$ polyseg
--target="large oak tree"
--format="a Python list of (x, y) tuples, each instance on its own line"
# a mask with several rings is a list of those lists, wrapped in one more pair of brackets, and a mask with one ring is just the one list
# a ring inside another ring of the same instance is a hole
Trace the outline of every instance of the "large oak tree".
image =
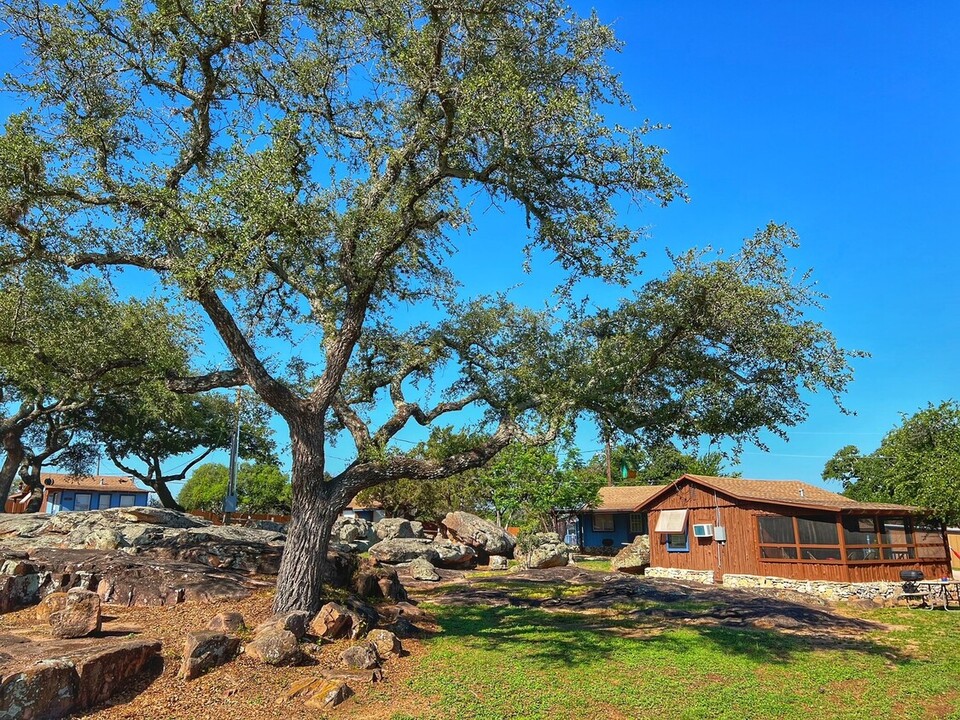
[[(618, 46), (610, 29), (594, 17), (578, 18), (554, 0), (156, 0), (71, 0), (61, 3), (2, 0), (8, 35), (24, 43), (24, 71), (6, 85), (24, 99), (24, 112), (8, 119), (0, 145), (0, 216), (6, 241), (0, 264), (51, 263), (78, 270), (127, 267), (150, 273), (207, 317), (235, 365), (170, 383), (183, 392), (246, 384), (287, 422), (292, 456), (292, 517), (277, 587), (275, 609), (316, 608), (323, 596), (323, 563), (334, 518), (356, 492), (389, 480), (440, 478), (482, 465), (516, 439), (548, 441), (584, 408), (613, 432), (754, 437), (759, 428), (779, 429), (803, 417), (798, 385), (840, 392), (849, 377), (846, 354), (802, 312), (815, 298), (801, 277), (795, 289), (782, 264), (783, 229), (768, 230), (734, 263), (707, 265), (698, 256), (680, 257), (674, 279), (654, 288), (649, 307), (635, 300), (593, 319), (571, 309), (555, 315), (516, 307), (502, 297), (463, 299), (447, 258), (470, 236), (472, 206), (517, 205), (527, 220), (516, 228), (515, 247), (527, 247), (532, 261), (551, 260), (566, 273), (559, 297), (583, 278), (626, 283), (635, 273), (637, 232), (617, 219), (618, 202), (669, 202), (683, 191), (657, 146), (648, 143), (649, 124), (627, 129), (606, 122), (604, 111), (630, 105), (606, 59)], [(439, 460), (395, 453), (390, 442), (410, 422), (427, 425), (467, 408), (482, 411), (488, 436), (484, 443)], [(333, 477), (325, 477), (327, 442), (340, 433), (353, 440), (356, 458)], [(402, 321), (412, 307), (419, 321)], [(302, 350), (315, 339), (320, 353)]]

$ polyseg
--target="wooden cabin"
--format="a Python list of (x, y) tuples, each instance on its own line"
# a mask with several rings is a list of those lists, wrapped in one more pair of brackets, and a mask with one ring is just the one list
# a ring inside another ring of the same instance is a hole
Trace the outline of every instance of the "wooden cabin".
[(633, 509), (667, 486), (644, 485), (642, 486), (607, 486), (599, 488), (599, 504), (595, 507), (576, 512), (578, 530), (576, 542), (582, 553), (614, 555), (624, 546), (631, 543), (639, 535), (649, 533), (647, 512), (635, 512)]
[(810, 580), (846, 582), (900, 581), (900, 570), (920, 569), (928, 579), (951, 575), (945, 527), (924, 519), (917, 508), (883, 503), (862, 503), (824, 489), (797, 481), (755, 480), (685, 475), (634, 507), (634, 513), (648, 512), (651, 541), (651, 566), (688, 570), (713, 571), (717, 583), (728, 573)]

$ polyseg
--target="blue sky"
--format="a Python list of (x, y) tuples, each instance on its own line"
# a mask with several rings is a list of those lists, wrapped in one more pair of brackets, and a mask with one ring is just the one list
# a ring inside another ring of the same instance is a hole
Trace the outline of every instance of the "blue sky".
[(838, 448), (850, 442), (869, 452), (905, 412), (911, 413), (928, 403), (957, 397), (956, 357), (960, 348), (960, 291), (955, 279), (960, 265), (960, 248), (956, 241), (960, 187), (960, 6), (950, 3), (815, 3), (605, 2), (594, 4), (601, 19), (613, 23), (626, 48), (614, 61), (640, 115), (672, 126), (656, 140), (670, 151), (669, 164), (688, 183), (691, 203), (643, 213), (650, 230), (649, 251), (706, 244), (726, 246), (770, 220), (789, 223), (800, 233), (801, 247), (792, 257), (798, 267), (813, 267), (821, 290), (830, 296), (819, 319), (835, 333), (843, 346), (869, 351), (873, 357), (856, 362), (856, 377), (844, 402), (857, 416), (843, 416), (825, 396), (812, 399), (809, 422), (790, 431), (790, 442), (770, 439), (770, 454), (748, 447), (739, 469), (747, 477), (790, 478), (818, 482), (823, 464)]
[[(647, 227), (645, 278), (662, 270), (664, 247), (680, 251), (693, 245), (731, 248), (769, 221), (786, 222), (799, 232), (802, 246), (791, 257), (800, 269), (813, 268), (821, 290), (830, 296), (824, 312), (816, 315), (846, 347), (869, 351), (873, 357), (856, 362), (856, 377), (844, 402), (856, 416), (843, 416), (827, 397), (812, 397), (808, 422), (790, 431), (790, 442), (769, 438), (770, 453), (747, 447), (738, 470), (747, 477), (792, 478), (818, 483), (824, 462), (841, 446), (852, 443), (870, 452), (903, 413), (957, 396), (955, 359), (960, 349), (960, 292), (954, 279), (960, 266), (960, 248), (954, 239), (960, 187), (960, 54), (960, 5), (949, 3), (840, 3), (576, 2), (575, 9), (584, 14), (594, 5), (601, 19), (613, 24), (626, 47), (610, 60), (635, 101), (636, 113), (611, 116), (612, 120), (636, 125), (646, 118), (672, 126), (650, 138), (669, 150), (668, 163), (687, 183), (691, 202), (631, 211), (630, 222)], [(467, 287), (488, 291), (523, 282), (514, 299), (538, 300), (552, 290), (551, 272), (522, 276), (518, 259), (490, 252), (503, 237), (516, 232), (517, 216), (479, 213), (477, 234), (456, 244), (462, 249), (454, 261)], [(600, 447), (596, 439), (583, 432), (578, 441), (587, 456)], [(345, 443), (331, 451), (334, 467), (350, 455)], [(411, 441), (421, 437), (413, 431), (400, 436)]]

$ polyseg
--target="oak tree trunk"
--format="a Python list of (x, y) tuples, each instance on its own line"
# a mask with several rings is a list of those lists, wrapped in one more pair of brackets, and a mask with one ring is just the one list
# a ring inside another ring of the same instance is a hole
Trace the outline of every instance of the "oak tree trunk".
[(148, 484), (156, 493), (160, 501), (164, 508), (172, 509), (181, 512), (185, 512), (184, 508), (177, 501), (173, 496), (166, 482), (159, 480), (153, 483)]
[(292, 509), (285, 546), (278, 575), (274, 607), (276, 613), (297, 610), (317, 611), (324, 601), (324, 571), (333, 524), (348, 501), (344, 488), (338, 483), (324, 481), (324, 449), (322, 432), (300, 433), (291, 429), (293, 465), (291, 474), (292, 492)]
[(26, 451), (22, 441), (22, 429), (8, 429), (2, 433), (2, 446), (5, 454), (3, 463), (0, 467), (0, 512), (5, 512), (5, 504), (10, 492), (12, 485), (18, 474), (26, 455)]

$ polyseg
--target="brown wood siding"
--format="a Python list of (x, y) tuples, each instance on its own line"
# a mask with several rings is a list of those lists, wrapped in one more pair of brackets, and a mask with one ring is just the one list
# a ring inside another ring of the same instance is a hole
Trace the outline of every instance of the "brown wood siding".
[(956, 530), (948, 532), (948, 537), (949, 547), (951, 551), (951, 557), (950, 555), (951, 564), (954, 569), (960, 570), (960, 557), (954, 553), (960, 554), (960, 531)]
[[(794, 513), (786, 507), (755, 502), (740, 501), (683, 480), (677, 488), (648, 509), (651, 540), (651, 566), (695, 570), (713, 570), (718, 583), (726, 573), (784, 577), (792, 579), (849, 582), (899, 581), (899, 571), (907, 569), (920, 569), (928, 579), (950, 574), (948, 559), (917, 559), (889, 562), (799, 562), (788, 560), (760, 559), (757, 517), (761, 515), (804, 516), (833, 513), (797, 509)], [(688, 509), (689, 552), (667, 552), (663, 535), (654, 532), (661, 510)], [(696, 539), (692, 533), (692, 525), (703, 523), (721, 525), (726, 529), (727, 539), (723, 546), (712, 539)], [(951, 538), (960, 546), (960, 535)]]

